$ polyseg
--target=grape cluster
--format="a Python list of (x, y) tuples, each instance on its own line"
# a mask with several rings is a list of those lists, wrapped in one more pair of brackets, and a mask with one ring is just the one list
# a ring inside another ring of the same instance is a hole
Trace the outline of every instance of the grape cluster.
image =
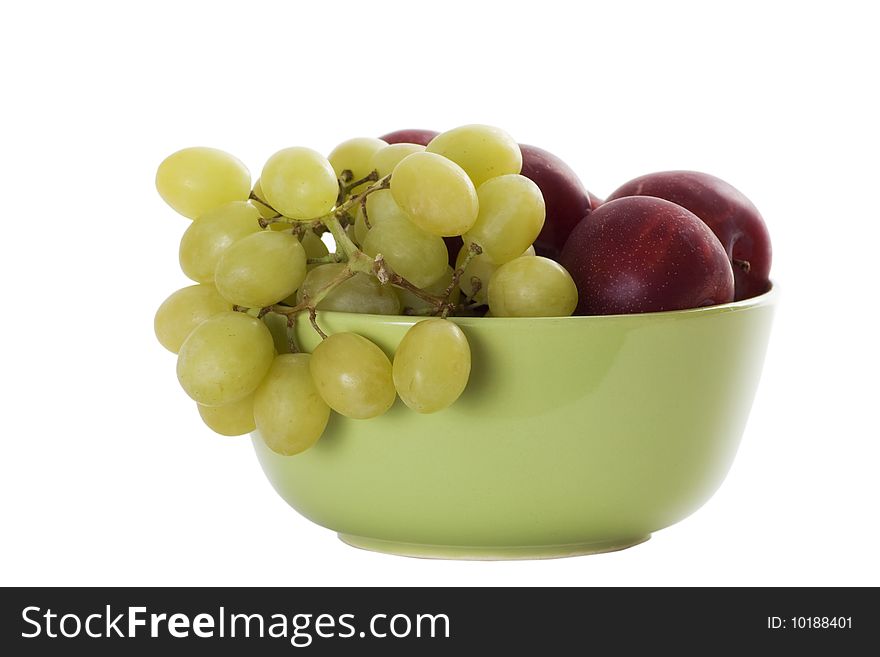
[[(287, 456), (304, 451), (321, 437), (332, 411), (355, 419), (373, 418), (386, 412), (398, 397), (419, 414), (439, 411), (454, 403), (466, 387), (471, 369), (471, 352), (466, 336), (449, 315), (569, 316), (578, 304), (577, 288), (568, 272), (552, 259), (536, 256), (532, 245), (545, 223), (545, 202), (538, 184), (520, 174), (524, 160), (519, 146), (504, 130), (471, 124), (441, 133), (422, 143), (391, 143), (370, 137), (345, 140), (326, 157), (306, 147), (286, 148), (269, 157), (253, 186), (247, 168), (233, 156), (212, 148), (188, 148), (170, 155), (159, 166), (155, 184), (164, 201), (192, 221), (182, 237), (179, 254), (181, 269), (196, 284), (173, 293), (157, 310), (154, 329), (161, 344), (178, 355), (177, 375), (208, 427), (223, 435), (241, 435), (257, 429), (270, 449)], [(426, 316), (408, 330), (391, 360), (375, 343), (353, 332), (325, 334), (320, 325), (321, 311)], [(311, 355), (300, 351), (294, 337), (295, 318), (305, 314), (322, 339)], [(336, 249), (331, 254), (320, 235), (330, 232)]]

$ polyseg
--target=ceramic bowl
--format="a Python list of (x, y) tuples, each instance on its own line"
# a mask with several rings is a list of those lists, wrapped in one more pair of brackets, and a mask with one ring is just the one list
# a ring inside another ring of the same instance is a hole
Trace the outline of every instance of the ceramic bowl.
[[(298, 456), (284, 457), (269, 451), (257, 432), (252, 441), (265, 474), (281, 497), (305, 517), (338, 533), (343, 542), (371, 550), (420, 557), (491, 559), (561, 557), (620, 549), (645, 541), (652, 533), (681, 520), (704, 504), (723, 481), (734, 459), (758, 384), (770, 332), (776, 292), (772, 291), (759, 297), (718, 306), (682, 311), (629, 315), (550, 318), (456, 318), (471, 344), (473, 369), (467, 389), (452, 407), (431, 415), (418, 415), (398, 400), (387, 414), (371, 420), (352, 420), (334, 414), (319, 444)], [(389, 356), (416, 318), (320, 312), (319, 321), (326, 332), (354, 331), (376, 342)], [(311, 351), (319, 338), (305, 320), (297, 328), (299, 342)]]

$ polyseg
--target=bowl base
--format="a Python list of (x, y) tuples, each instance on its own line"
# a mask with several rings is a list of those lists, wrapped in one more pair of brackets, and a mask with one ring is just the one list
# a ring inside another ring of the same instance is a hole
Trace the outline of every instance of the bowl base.
[(350, 546), (370, 551), (399, 556), (432, 559), (490, 561), (503, 560), (552, 559), (603, 553), (626, 549), (647, 541), (651, 534), (631, 538), (580, 544), (572, 544), (525, 546), (476, 546), (434, 545), (398, 542), (339, 533), (339, 539)]

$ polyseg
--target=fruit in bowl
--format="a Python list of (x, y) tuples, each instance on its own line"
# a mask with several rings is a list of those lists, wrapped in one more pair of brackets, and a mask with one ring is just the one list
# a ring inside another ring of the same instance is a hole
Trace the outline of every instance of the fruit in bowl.
[[(459, 558), (516, 558), (562, 556), (625, 548), (691, 513), (718, 487), (734, 456), (760, 372), (774, 302), (771, 290), (734, 302), (735, 253), (722, 244), (724, 223), (657, 196), (624, 194), (603, 203), (590, 194), (563, 161), (542, 149), (519, 145), (509, 134), (493, 126), (469, 125), (440, 133), (410, 130), (344, 141), (327, 156), (303, 146), (284, 148), (269, 158), (254, 184), (242, 162), (214, 148), (183, 149), (161, 163), (155, 182), (162, 198), (192, 221), (181, 242), (180, 260), (184, 273), (198, 283), (172, 294), (156, 312), (155, 329), (161, 344), (178, 355), (177, 376), (208, 427), (223, 435), (249, 434), (270, 482), (294, 508), (356, 546), (402, 554)], [(330, 233), (333, 251), (319, 238)]]
[(541, 190), (547, 205), (547, 219), (535, 243), (535, 248), (538, 255), (557, 258), (573, 228), (594, 209), (592, 198), (575, 172), (559, 157), (541, 148), (522, 144), (521, 148), (523, 159), (522, 175), (534, 181)]
[(748, 198), (730, 184), (712, 175), (691, 171), (667, 171), (645, 175), (627, 182), (609, 195), (607, 201), (637, 195), (657, 197), (673, 202), (689, 210), (706, 223), (719, 240), (732, 265), (735, 282), (735, 300), (749, 298), (766, 292), (770, 286), (771, 247), (769, 234), (761, 214)]
[(706, 224), (686, 209), (672, 202), (648, 196), (633, 196), (607, 202), (576, 226), (566, 242), (559, 260), (574, 277), (580, 292), (579, 315), (649, 312), (693, 308), (731, 302), (734, 297), (734, 280), (731, 265), (720, 243)]

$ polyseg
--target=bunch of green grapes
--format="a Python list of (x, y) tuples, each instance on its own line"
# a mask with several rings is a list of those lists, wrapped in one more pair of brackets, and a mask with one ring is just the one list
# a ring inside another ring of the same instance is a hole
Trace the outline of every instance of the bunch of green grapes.
[[(532, 246), (545, 221), (544, 200), (536, 184), (520, 174), (523, 159), (518, 144), (506, 133), (490, 126), (468, 125), (438, 135), (426, 146), (361, 138), (344, 141), (326, 157), (306, 147), (289, 147), (270, 156), (254, 184), (246, 167), (233, 156), (212, 148), (187, 148), (171, 155), (160, 164), (155, 183), (162, 198), (181, 214), (193, 220), (182, 236), (179, 252), (180, 268), (195, 284), (172, 293), (155, 315), (155, 332), (161, 344), (178, 355), (177, 374), (183, 389), (196, 402), (203, 421), (218, 434), (239, 435), (258, 430), (267, 446), (279, 454), (297, 455), (320, 439), (332, 411), (362, 420), (384, 414), (398, 398), (418, 413), (435, 413), (453, 404), (467, 387), (472, 356), (465, 333), (448, 316), (481, 314), (510, 317), (571, 315), (577, 304), (577, 291), (569, 274), (554, 261), (535, 256)], [(321, 312), (423, 315), (406, 333), (393, 355), (356, 333), (325, 334), (320, 325)], [(299, 350), (293, 328), (298, 315), (305, 314), (322, 339), (310, 355)], [(447, 239), (458, 238), (462, 249), (450, 257)], [(321, 237), (332, 235), (333, 253)]]

